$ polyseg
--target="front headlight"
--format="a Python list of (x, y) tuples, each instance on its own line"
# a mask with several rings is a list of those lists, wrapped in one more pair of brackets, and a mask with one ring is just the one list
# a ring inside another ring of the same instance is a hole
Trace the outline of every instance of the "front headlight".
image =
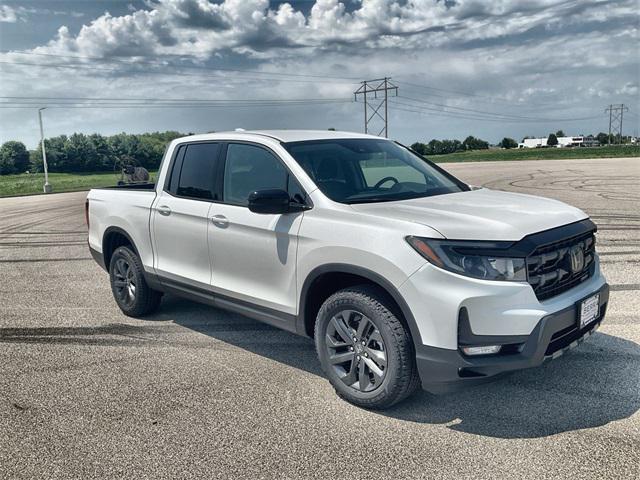
[(505, 250), (511, 243), (505, 242), (452, 241), (446, 240), (440, 240), (409, 236), (405, 239), (417, 252), (432, 264), (444, 269), (463, 275), (479, 279), (523, 282), (527, 280), (527, 274), (525, 258), (510, 257), (506, 255), (506, 250), (502, 255), (500, 250)]

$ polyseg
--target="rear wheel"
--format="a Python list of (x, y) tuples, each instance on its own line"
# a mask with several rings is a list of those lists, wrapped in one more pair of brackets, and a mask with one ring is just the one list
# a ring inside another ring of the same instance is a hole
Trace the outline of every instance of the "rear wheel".
[(144, 276), (142, 264), (138, 256), (129, 247), (118, 247), (112, 255), (109, 268), (111, 287), (115, 300), (122, 312), (129, 316), (136, 317), (147, 315), (156, 310), (160, 304), (162, 293), (150, 288), (146, 282)]
[(404, 399), (414, 392), (419, 384), (413, 344), (408, 330), (387, 305), (385, 295), (378, 289), (368, 286), (358, 286), (339, 291), (326, 300), (319, 311), (315, 328), (316, 347), (322, 367), (339, 396), (356, 405), (368, 408), (380, 409), (388, 407)]

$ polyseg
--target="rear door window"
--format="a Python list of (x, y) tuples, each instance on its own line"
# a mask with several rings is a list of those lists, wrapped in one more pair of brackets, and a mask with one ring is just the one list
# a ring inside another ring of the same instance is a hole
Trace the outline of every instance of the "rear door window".
[[(176, 159), (176, 164), (170, 182), (170, 189), (171, 193), (177, 196), (206, 200), (217, 200), (215, 184), (215, 176), (219, 159), (221, 145), (218, 143), (195, 143), (193, 144), (188, 144), (181, 159), (181, 166), (179, 163), (181, 151)], [(176, 179), (176, 171), (179, 167), (179, 173)]]

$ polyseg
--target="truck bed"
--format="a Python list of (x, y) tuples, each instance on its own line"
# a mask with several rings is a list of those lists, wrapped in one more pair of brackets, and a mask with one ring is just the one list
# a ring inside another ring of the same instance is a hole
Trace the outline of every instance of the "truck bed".
[(150, 234), (150, 218), (151, 208), (156, 197), (155, 184), (134, 184), (92, 189), (87, 196), (89, 203), (89, 244), (96, 252), (102, 252), (102, 241), (107, 229), (118, 229), (126, 233), (139, 250), (144, 267), (153, 268), (153, 258)]

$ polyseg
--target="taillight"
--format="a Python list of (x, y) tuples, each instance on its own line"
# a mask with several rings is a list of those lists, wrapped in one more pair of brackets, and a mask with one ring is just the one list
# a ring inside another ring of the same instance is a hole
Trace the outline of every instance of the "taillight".
[(89, 199), (86, 199), (85, 206), (85, 219), (87, 227), (88, 229), (89, 227)]

